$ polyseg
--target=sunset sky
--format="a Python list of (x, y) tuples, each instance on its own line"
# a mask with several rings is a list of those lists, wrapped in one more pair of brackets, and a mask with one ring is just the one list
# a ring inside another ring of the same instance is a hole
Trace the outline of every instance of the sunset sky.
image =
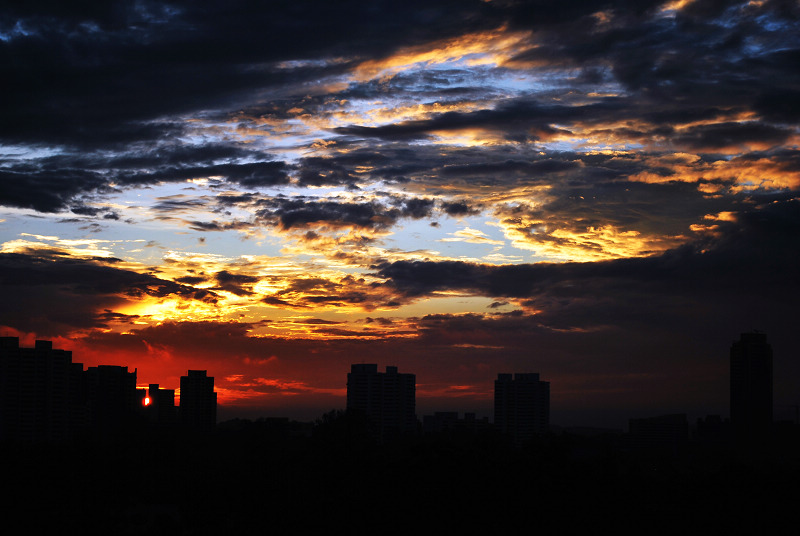
[(67, 2), (53, 0), (0, 9), (0, 333), (20, 337), (23, 345), (47, 338), (85, 365), (125, 365), (137, 370), (139, 383), (175, 388), (188, 369), (207, 369), (219, 392), (220, 418), (274, 416), (310, 419), (345, 405), (346, 375), (352, 363), (375, 363), (416, 374), (418, 415), (447, 410), (491, 415), (493, 382), (499, 372), (538, 372), (551, 383), (552, 423), (623, 426), (629, 416), (728, 414), (728, 351), (742, 331), (765, 331), (775, 353), (775, 415), (799, 404), (800, 196), (800, 1), (645, 1), (544, 0)]

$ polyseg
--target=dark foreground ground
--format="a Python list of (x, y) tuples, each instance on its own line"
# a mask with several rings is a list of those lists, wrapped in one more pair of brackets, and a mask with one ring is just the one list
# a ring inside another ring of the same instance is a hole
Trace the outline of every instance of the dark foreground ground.
[(3, 504), (4, 525), (26, 534), (267, 534), (300, 533), (391, 534), (411, 531), (441, 534), (502, 533), (729, 534), (757, 531), (762, 534), (795, 533), (800, 479), (800, 457), (796, 433), (777, 438), (755, 449), (738, 450), (726, 445), (685, 445), (656, 450), (632, 450), (618, 437), (549, 436), (518, 449), (492, 434), (407, 438), (381, 445), (337, 427), (241, 422), (227, 425), (210, 434), (189, 434), (156, 429), (114, 436), (87, 436), (65, 445), (3, 445), (3, 487), (12, 494)]

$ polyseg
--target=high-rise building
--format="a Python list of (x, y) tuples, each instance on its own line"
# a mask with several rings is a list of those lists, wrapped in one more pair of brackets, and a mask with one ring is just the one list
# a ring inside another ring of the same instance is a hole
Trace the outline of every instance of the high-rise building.
[(736, 439), (748, 441), (766, 437), (770, 433), (773, 415), (773, 380), (772, 365), (773, 355), (771, 346), (767, 342), (766, 334), (757, 332), (741, 334), (740, 340), (732, 344), (730, 351), (730, 411), (731, 425)]
[(137, 377), (137, 371), (128, 371), (128, 367), (124, 366), (101, 365), (94, 367), (88, 367), (84, 374), (84, 387), (88, 406), (89, 423), (93, 428), (103, 430), (111, 430), (129, 426), (142, 414), (141, 393), (136, 387)]
[(539, 373), (519, 373), (513, 374), (500, 373), (495, 381), (494, 402), (494, 419), (495, 427), (502, 433), (509, 436), (516, 445), (521, 445), (538, 435), (546, 433), (549, 428), (550, 396), (550, 382), (540, 381)]
[(385, 373), (378, 372), (377, 364), (353, 364), (347, 376), (347, 410), (361, 412), (375, 428), (378, 440), (385, 440), (400, 434), (415, 431), (417, 424), (415, 410), (415, 374), (399, 373), (396, 366), (387, 366)]
[(176, 409), (174, 404), (175, 394), (175, 390), (160, 388), (158, 384), (149, 384), (147, 396), (147, 411), (151, 423), (161, 426), (165, 426), (174, 425), (176, 420)]
[(72, 363), (72, 352), (53, 348), (51, 341), (36, 340), (34, 348), (20, 348), (18, 337), (0, 337), (0, 438), (27, 441), (61, 441), (69, 438), (84, 422), (84, 406), (81, 399), (80, 385), (83, 368), (81, 363)]
[(217, 394), (214, 390), (214, 378), (207, 376), (207, 372), (203, 370), (189, 370), (186, 376), (182, 376), (180, 380), (180, 410), (181, 423), (187, 427), (202, 430), (210, 430), (214, 428), (216, 423)]

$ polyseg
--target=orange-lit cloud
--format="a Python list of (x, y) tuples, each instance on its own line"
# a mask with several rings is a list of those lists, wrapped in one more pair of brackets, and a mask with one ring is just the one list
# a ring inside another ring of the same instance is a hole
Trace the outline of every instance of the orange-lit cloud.
[(392, 75), (414, 65), (421, 64), (427, 65), (458, 61), (464, 59), (468, 65), (502, 64), (514, 55), (521, 43), (527, 43), (531, 37), (530, 32), (510, 32), (504, 28), (496, 30), (463, 35), (455, 38), (424, 44), (403, 49), (384, 59), (370, 60), (360, 63), (354, 72), (354, 77), (358, 80), (363, 80)]

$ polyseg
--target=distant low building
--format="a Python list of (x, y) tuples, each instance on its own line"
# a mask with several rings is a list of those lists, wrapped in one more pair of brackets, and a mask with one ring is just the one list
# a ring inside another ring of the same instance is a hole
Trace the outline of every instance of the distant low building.
[(146, 402), (149, 419), (152, 424), (160, 426), (171, 426), (176, 424), (177, 420), (177, 409), (175, 405), (175, 390), (160, 388), (158, 384), (149, 384)]
[(673, 452), (687, 443), (689, 439), (689, 428), (687, 414), (669, 414), (654, 417), (629, 419), (629, 445), (634, 448), (641, 449), (659, 449)]
[(423, 416), (423, 433), (428, 435), (447, 434), (456, 434), (471, 435), (487, 431), (491, 426), (487, 417), (477, 418), (475, 413), (465, 413), (463, 418), (459, 418), (458, 412), (436, 412), (432, 415), (427, 415)]
[(707, 415), (706, 417), (697, 419), (694, 439), (699, 443), (705, 445), (722, 445), (730, 442), (731, 430), (730, 419), (724, 419), (719, 415)]

